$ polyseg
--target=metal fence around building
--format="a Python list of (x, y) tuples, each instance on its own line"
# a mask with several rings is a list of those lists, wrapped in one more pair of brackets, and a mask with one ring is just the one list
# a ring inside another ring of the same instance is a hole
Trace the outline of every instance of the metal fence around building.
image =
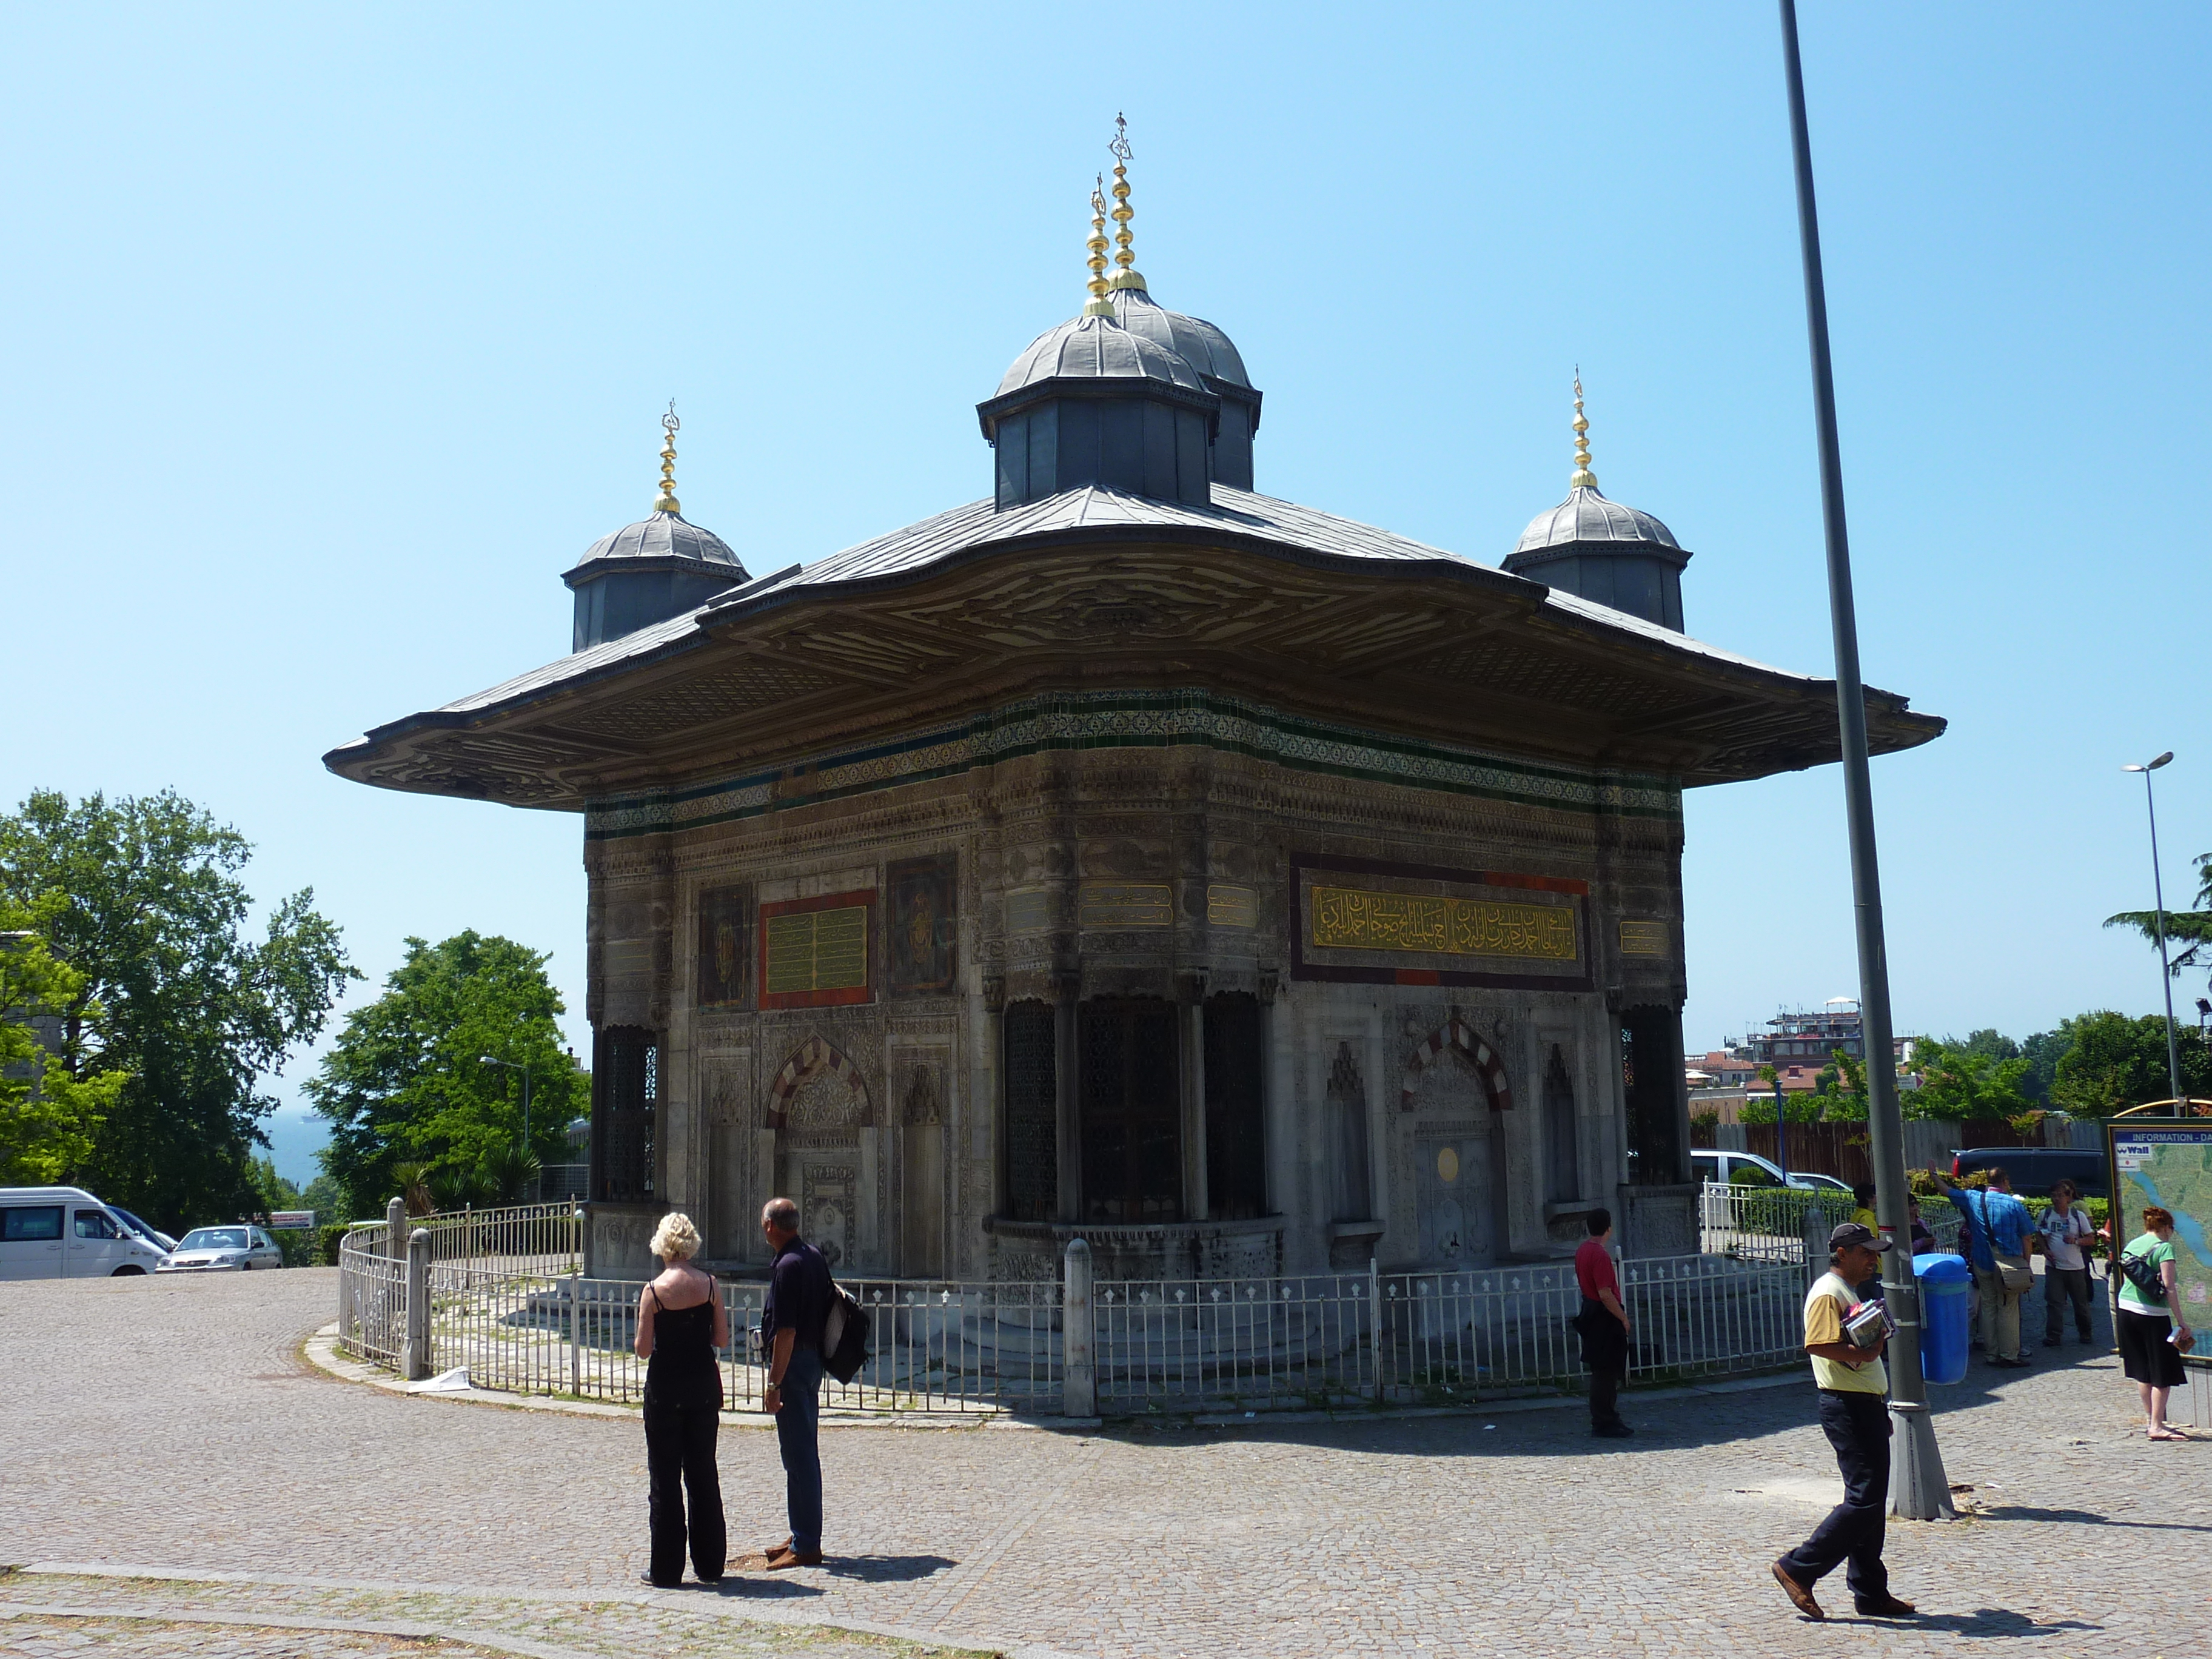
[[(1120, 1415), (1446, 1402), (1581, 1386), (1583, 1375), (1571, 1322), (1581, 1301), (1570, 1262), (1446, 1272), (1328, 1273), (1241, 1279), (1101, 1281), (1072, 1301), (1061, 1282), (843, 1281), (871, 1315), (871, 1358), (849, 1384), (824, 1380), (823, 1405), (833, 1409)], [(580, 1222), (566, 1206), (536, 1206), (421, 1218), (401, 1231), (422, 1237), (395, 1258), (387, 1226), (355, 1228), (340, 1247), (340, 1342), (355, 1357), (418, 1379), (464, 1368), (474, 1387), (633, 1404), (641, 1401), (647, 1367), (634, 1349), (643, 1281), (586, 1278), (580, 1271)], [(1806, 1278), (1803, 1218), (1733, 1204), (1707, 1212), (1729, 1250), (1625, 1262), (1622, 1293), (1633, 1325), (1632, 1380), (1692, 1380), (1791, 1364), (1802, 1356), (1799, 1315)], [(766, 1378), (757, 1337), (763, 1285), (724, 1282), (720, 1291), (733, 1339), (721, 1364), (727, 1408), (757, 1410)], [(1070, 1350), (1089, 1356), (1071, 1376)]]

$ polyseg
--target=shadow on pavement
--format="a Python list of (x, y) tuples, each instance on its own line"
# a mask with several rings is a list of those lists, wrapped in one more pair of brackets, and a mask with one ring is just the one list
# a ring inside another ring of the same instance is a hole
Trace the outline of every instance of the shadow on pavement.
[(934, 1555), (842, 1555), (828, 1557), (822, 1570), (835, 1577), (853, 1579), (866, 1583), (902, 1583), (924, 1579), (959, 1565), (952, 1559)]
[(698, 1586), (724, 1598), (750, 1600), (778, 1600), (823, 1595), (822, 1588), (795, 1580), (787, 1574), (768, 1574), (764, 1572), (728, 1572), (715, 1584)]
[(2180, 1522), (2167, 1522), (2114, 1519), (2098, 1513), (2074, 1509), (2054, 1509), (2018, 1505), (2001, 1505), (1982, 1508), (1978, 1514), (1988, 1519), (2053, 1522), (2161, 1530), (2176, 1530), (2197, 1533), (2212, 1533), (2212, 1526)]
[(1923, 1614), (1903, 1620), (1877, 1620), (1832, 1615), (1827, 1623), (1904, 1631), (1944, 1632), (1965, 1638), (1979, 1638), (2040, 1637), (2064, 1632), (2101, 1632), (2105, 1626), (2075, 1620), (2044, 1621), (2006, 1609), (1984, 1608), (1967, 1614)]

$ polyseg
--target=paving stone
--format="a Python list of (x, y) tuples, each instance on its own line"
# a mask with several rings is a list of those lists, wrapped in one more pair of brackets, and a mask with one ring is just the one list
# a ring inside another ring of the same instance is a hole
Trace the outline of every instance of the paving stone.
[[(635, 1419), (566, 1416), (385, 1392), (329, 1377), (300, 1358), (302, 1336), (332, 1316), (333, 1274), (307, 1269), (262, 1276), (0, 1285), (0, 1362), (11, 1382), (0, 1425), (0, 1561), (157, 1569), (192, 1582), (17, 1573), (0, 1580), (0, 1603), (159, 1608), (416, 1626), (582, 1655), (884, 1648), (823, 1626), (864, 1625), (949, 1644), (1103, 1656), (1385, 1654), (1953, 1655), (2002, 1636), (2008, 1652), (2193, 1655), (2212, 1622), (2212, 1440), (2154, 1446), (2141, 1438), (2133, 1393), (2102, 1349), (2043, 1350), (2029, 1372), (1975, 1370), (1966, 1385), (1936, 1392), (1948, 1470), (1974, 1508), (1959, 1524), (1891, 1524), (1893, 1584), (1929, 1613), (1917, 1627), (1851, 1621), (1840, 1574), (1823, 1584), (1833, 1622), (1801, 1621), (1767, 1577), (1766, 1564), (1803, 1535), (1840, 1491), (1808, 1384), (1624, 1404), (1638, 1437), (1596, 1443), (1574, 1408), (1412, 1419), (1047, 1432), (826, 1431), (829, 1566), (726, 1582), (720, 1591), (644, 1592), (644, 1447)], [(312, 1646), (200, 1628), (186, 1647), (149, 1648), (120, 1623), (20, 1618), (0, 1624), (0, 1650), (45, 1654), (434, 1652), (429, 1647)], [(720, 1447), (733, 1550), (781, 1538), (781, 1482), (771, 1436), (730, 1431)]]

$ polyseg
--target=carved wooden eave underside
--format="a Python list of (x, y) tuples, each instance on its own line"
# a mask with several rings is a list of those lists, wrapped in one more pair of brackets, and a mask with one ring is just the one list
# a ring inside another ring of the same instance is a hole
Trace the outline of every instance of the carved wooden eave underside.
[[(1834, 684), (1771, 668), (1458, 556), (1243, 492), (1216, 492), (1261, 511), (1149, 510), (1152, 521), (1084, 522), (1081, 511), (993, 520), (981, 503), (911, 528), (905, 557), (884, 554), (895, 538), (749, 584), (699, 611), (558, 663), (472, 699), (387, 725), (325, 757), (339, 775), (382, 787), (563, 810), (894, 737), (1017, 698), (1056, 692), (1198, 689), (1395, 737), (1462, 745), (1548, 765), (1663, 775), (1686, 786), (1740, 781), (1835, 761), (1839, 754)], [(1917, 746), (1944, 728), (1893, 694), (1869, 689), (1867, 715), (1876, 753)], [(1364, 532), (1358, 551), (1330, 550), (1334, 526)]]

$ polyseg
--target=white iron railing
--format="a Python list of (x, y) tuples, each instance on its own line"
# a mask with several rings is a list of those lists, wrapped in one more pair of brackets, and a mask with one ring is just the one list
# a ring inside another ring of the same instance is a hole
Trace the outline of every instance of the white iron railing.
[[(830, 1409), (1060, 1412), (1126, 1413), (1461, 1401), (1504, 1391), (1576, 1388), (1584, 1375), (1571, 1322), (1582, 1305), (1571, 1264), (1562, 1262), (1437, 1273), (1366, 1273), (1096, 1283), (1086, 1304), (1067, 1300), (1061, 1283), (845, 1280), (872, 1316), (871, 1357), (850, 1384), (825, 1380), (823, 1403)], [(421, 1303), (410, 1320), (410, 1262), (393, 1255), (382, 1224), (353, 1229), (340, 1249), (341, 1342), (358, 1358), (419, 1377), (464, 1366), (477, 1388), (630, 1403), (641, 1401), (648, 1365), (633, 1351), (643, 1282), (585, 1278), (576, 1253), (578, 1221), (564, 1206), (421, 1218), (415, 1266)], [(1801, 1357), (1805, 1218), (1800, 1204), (1791, 1234), (1780, 1233), (1781, 1217), (1735, 1206), (1717, 1214), (1735, 1253), (1628, 1261), (1622, 1290), (1633, 1328), (1630, 1376), (1652, 1381), (1723, 1375), (1794, 1363)], [(727, 1409), (757, 1409), (765, 1378), (757, 1339), (764, 1285), (727, 1282), (720, 1288), (733, 1340), (720, 1363)], [(1091, 1360), (1079, 1382), (1065, 1363), (1078, 1338)]]

